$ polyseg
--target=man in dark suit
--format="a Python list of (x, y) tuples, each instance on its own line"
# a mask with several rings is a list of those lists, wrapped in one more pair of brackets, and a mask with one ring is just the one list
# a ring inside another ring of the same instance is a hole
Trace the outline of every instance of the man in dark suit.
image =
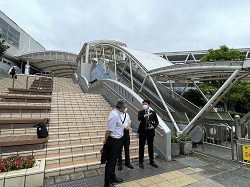
[(138, 119), (140, 122), (140, 124), (137, 132), (139, 135), (139, 167), (142, 169), (144, 169), (144, 163), (143, 165), (144, 157), (144, 149), (146, 140), (147, 140), (149, 157), (150, 159), (150, 165), (151, 165), (156, 168), (158, 168), (157, 164), (154, 161), (154, 153), (153, 144), (155, 133), (155, 129), (158, 125), (159, 124), (157, 116), (155, 112), (155, 111), (149, 109), (150, 105), (150, 101), (146, 100), (145, 99), (142, 103), (143, 105), (143, 110), (139, 111), (138, 115)]

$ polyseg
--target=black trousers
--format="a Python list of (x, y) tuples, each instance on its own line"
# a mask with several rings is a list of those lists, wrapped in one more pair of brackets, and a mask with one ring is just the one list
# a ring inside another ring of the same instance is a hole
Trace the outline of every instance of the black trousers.
[[(129, 130), (124, 130), (123, 143), (124, 150), (125, 154), (125, 163), (129, 164), (130, 162), (130, 156), (129, 152), (130, 140)], [(121, 165), (122, 165), (122, 150), (118, 158), (118, 164)]]
[(105, 168), (105, 185), (112, 183), (112, 179), (116, 178), (115, 170), (116, 162), (120, 153), (122, 150), (123, 137), (119, 139), (114, 138), (110, 137), (109, 136), (106, 142), (107, 152), (107, 160)]
[(153, 137), (152, 132), (146, 131), (145, 131), (139, 134), (139, 162), (142, 163), (143, 163), (144, 159), (144, 153), (145, 143), (147, 139), (148, 149), (148, 150), (150, 161), (153, 161), (154, 157), (153, 158), (154, 152), (153, 144), (154, 140), (154, 135)]

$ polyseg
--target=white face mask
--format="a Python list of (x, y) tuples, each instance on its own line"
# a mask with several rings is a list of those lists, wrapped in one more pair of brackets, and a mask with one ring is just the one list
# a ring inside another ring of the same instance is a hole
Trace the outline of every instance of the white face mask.
[(126, 113), (128, 109), (129, 108), (125, 108), (124, 111), (124, 113)]
[(144, 106), (143, 104), (143, 109), (146, 110), (149, 108), (149, 105), (145, 104)]

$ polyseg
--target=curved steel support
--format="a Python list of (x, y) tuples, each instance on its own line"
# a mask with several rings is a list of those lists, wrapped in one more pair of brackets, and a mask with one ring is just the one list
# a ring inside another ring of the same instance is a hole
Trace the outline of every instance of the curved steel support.
[(156, 85), (154, 81), (150, 75), (149, 77), (157, 93), (160, 98), (160, 99), (168, 114), (170, 118), (170, 120), (171, 120), (173, 124), (176, 129), (178, 135), (180, 132), (180, 130), (173, 117), (170, 111), (163, 98)]
[(222, 86), (213, 96), (206, 104), (198, 113), (191, 121), (183, 130), (181, 133), (181, 134), (185, 133), (189, 133), (197, 124), (196, 123), (197, 121), (202, 119), (209, 110), (214, 107), (214, 103), (219, 102), (218, 99), (218, 98), (222, 98), (220, 96), (222, 93), (229, 85), (237, 76), (240, 72), (240, 69), (238, 69), (234, 71), (234, 72), (229, 78)]

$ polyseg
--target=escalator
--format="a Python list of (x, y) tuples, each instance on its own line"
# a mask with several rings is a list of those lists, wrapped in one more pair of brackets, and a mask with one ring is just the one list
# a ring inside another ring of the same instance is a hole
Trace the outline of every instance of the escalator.
[[(183, 130), (188, 123), (195, 117), (200, 110), (200, 108), (195, 105), (157, 81), (155, 83), (164, 100), (170, 111), (172, 116), (177, 124), (180, 130)], [(146, 79), (143, 87), (141, 92), (139, 92), (144, 80), (144, 76), (142, 72), (137, 68), (133, 66), (133, 84), (134, 92), (141, 96), (143, 98), (149, 98), (152, 103), (152, 107), (158, 114), (168, 125), (171, 130), (175, 129), (172, 123), (168, 114), (153, 85), (151, 81)], [(127, 66), (123, 68), (123, 64), (117, 64), (116, 69), (117, 67), (117, 77), (118, 81), (122, 83), (131, 88), (131, 77), (130, 68)], [(209, 112), (206, 116), (203, 122), (207, 121), (212, 120), (219, 122), (231, 121), (231, 116), (227, 113), (221, 113), (219, 114), (215, 112)], [(198, 125), (190, 134), (195, 141), (196, 142), (200, 142), (202, 138), (202, 130)], [(109, 72), (114, 74), (115, 70), (113, 64), (110, 63), (108, 66)]]
[[(200, 110), (201, 108), (198, 107), (180, 95), (168, 88), (162, 84), (156, 81), (155, 82), (155, 83), (164, 100), (172, 112), (186, 113), (189, 119), (190, 120), (195, 117)], [(222, 120), (231, 121), (232, 119), (228, 112), (224, 112), (218, 113), (216, 111), (213, 111), (209, 112), (205, 118), (205, 119), (210, 120)], [(142, 93), (150, 91), (153, 92), (160, 102), (161, 103), (157, 103), (158, 106), (162, 106), (160, 107), (163, 108), (163, 106), (151, 81), (147, 80), (146, 79), (144, 86), (142, 90)], [(133, 76), (134, 80), (139, 88), (139, 90), (144, 80), (144, 76), (133, 69)], [(128, 67), (124, 68), (122, 73), (122, 69), (118, 66), (117, 66), (118, 71), (128, 80), (130, 80), (130, 71)], [(128, 86), (132, 85), (130, 84), (130, 82)], [(135, 92), (139, 94), (141, 93), (137, 92)]]

